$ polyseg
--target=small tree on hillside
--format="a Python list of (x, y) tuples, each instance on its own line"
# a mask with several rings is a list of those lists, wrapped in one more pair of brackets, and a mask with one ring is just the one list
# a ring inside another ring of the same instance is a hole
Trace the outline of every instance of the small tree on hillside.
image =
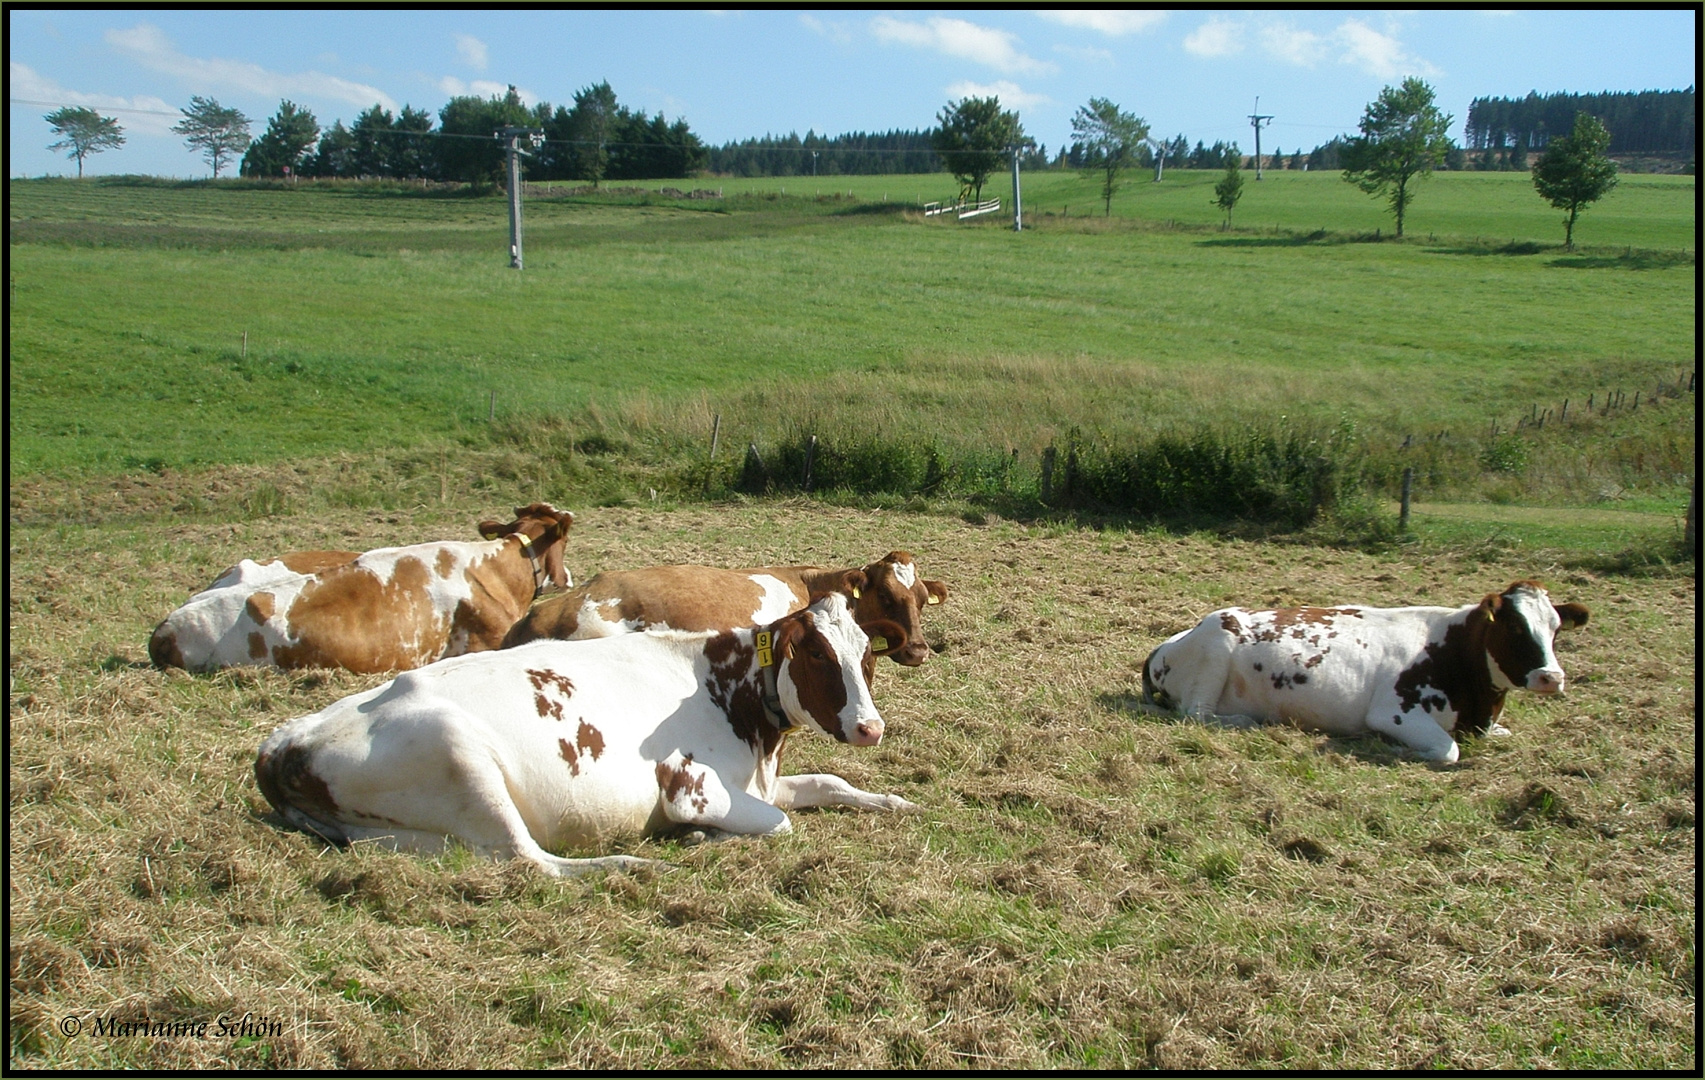
[(1241, 153), (1234, 142), (1225, 156), (1225, 171), (1215, 187), (1215, 203), (1226, 215), (1222, 229), (1229, 228), (1234, 207), (1241, 197), (1244, 182), (1241, 173)]
[(1004, 163), (1011, 148), (1024, 142), (1025, 138), (1016, 113), (1001, 111), (998, 97), (968, 98), (946, 105), (938, 116), (939, 127), (931, 133), (932, 145), (949, 170), (964, 185), (975, 190), (974, 197), (980, 201), (981, 189), (988, 177)]
[(215, 99), (192, 96), (191, 107), (180, 110), (185, 118), (172, 127), (172, 131), (183, 136), (188, 147), (202, 153), (210, 163), (215, 179), (226, 162), (243, 154), (250, 144), (249, 119), (237, 109), (222, 107)]
[(83, 174), (83, 162), (87, 155), (122, 146), (126, 140), (115, 118), (100, 116), (96, 110), (84, 107), (63, 107), (44, 117), (60, 140), (48, 146), (51, 151), (66, 150), (67, 156), (77, 160), (79, 179)]
[(282, 176), (287, 169), (299, 175), (310, 170), (312, 162), (311, 150), (319, 140), (320, 130), (314, 115), (285, 99), (262, 136), (251, 144), (241, 163), (240, 174), (246, 176)]
[(1341, 153), (1345, 181), (1357, 184), (1366, 193), (1385, 196), (1395, 215), (1397, 237), (1402, 238), (1406, 211), (1414, 196), (1414, 183), (1444, 161), (1450, 145), (1447, 133), (1452, 118), (1434, 107), (1434, 91), (1422, 80), (1410, 77), (1399, 87), (1384, 87), (1377, 100), (1368, 106), (1359, 124), (1360, 136), (1349, 139)]
[(1565, 248), (1573, 251), (1572, 230), (1579, 213), (1609, 191), (1617, 182), (1617, 165), (1605, 155), (1611, 136), (1599, 119), (1585, 112), (1578, 112), (1571, 134), (1553, 140), (1533, 168), (1532, 175), (1536, 190), (1556, 208), (1567, 211)]
[(1092, 98), (1087, 105), (1079, 108), (1072, 120), (1072, 135), (1085, 149), (1085, 175), (1100, 178), (1105, 216), (1110, 216), (1110, 199), (1119, 187), (1120, 174), (1127, 168), (1137, 163), (1138, 152), (1149, 132), (1148, 126), (1141, 118), (1120, 110), (1116, 104), (1104, 98)]

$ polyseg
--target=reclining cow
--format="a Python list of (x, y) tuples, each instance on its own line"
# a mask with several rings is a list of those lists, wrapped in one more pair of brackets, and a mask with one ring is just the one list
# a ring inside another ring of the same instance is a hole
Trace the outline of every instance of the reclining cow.
[(562, 589), (571, 584), (563, 563), (563, 544), (574, 517), (541, 502), (517, 509), (513, 523), (480, 522), (482, 541), (429, 543), (364, 552), (296, 552), (265, 563), (242, 560), (161, 622), (148, 642), (155, 665), (209, 671), (232, 666), (339, 667), (362, 673), (414, 668), (451, 655), (495, 649), (549, 579)]
[(1308, 607), (1271, 610), (1222, 609), (1157, 647), (1143, 664), (1144, 699), (1157, 707), (1236, 726), (1279, 721), (1343, 736), (1373, 731), (1391, 737), (1427, 760), (1454, 763), (1460, 755), (1453, 734), (1509, 734), (1497, 721), (1509, 689), (1527, 688), (1545, 696), (1563, 691), (1565, 676), (1552, 647), (1557, 631), (1585, 626), (1589, 613), (1580, 603), (1553, 605), (1540, 583), (1521, 580), (1466, 607)]
[[(921, 631), (921, 608), (943, 602), (948, 591), (944, 583), (920, 579), (911, 553), (895, 551), (859, 570), (833, 570), (812, 566), (759, 567), (731, 570), (692, 565), (664, 566), (600, 573), (578, 588), (539, 603), (509, 631), (502, 645), (506, 648), (543, 638), (580, 639), (611, 636), (655, 628), (690, 630), (728, 629), (760, 625), (805, 607), (807, 598), (817, 592), (842, 591), (855, 598), (854, 618), (867, 628), (881, 619), (898, 624), (905, 632), (904, 643), (875, 636), (873, 651), (907, 667), (921, 665), (931, 652)], [(861, 587), (850, 590), (846, 584), (854, 575), (863, 579)]]
[[(449, 835), (490, 857), (520, 857), (559, 877), (647, 862), (630, 856), (563, 858), (546, 851), (594, 846), (616, 835), (648, 833), (677, 825), (742, 834), (773, 834), (789, 831), (788, 808), (840, 805), (879, 811), (914, 808), (899, 796), (867, 793), (830, 774), (779, 776), (780, 753), (788, 732), (811, 727), (852, 745), (878, 744), (885, 730), (866, 683), (875, 661), (843, 595), (830, 594), (762, 629), (709, 632), (664, 631), (576, 642), (546, 640), (433, 664), (282, 726), (261, 745), (255, 768), (259, 788), (286, 821), (338, 844), (367, 839), (397, 850), (435, 852)], [(875, 630), (899, 640), (905, 632), (895, 624), (877, 623)]]

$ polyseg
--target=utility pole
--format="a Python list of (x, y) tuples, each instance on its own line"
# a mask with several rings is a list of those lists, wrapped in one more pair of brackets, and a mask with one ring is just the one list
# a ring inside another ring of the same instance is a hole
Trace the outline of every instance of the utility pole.
[(1020, 185), (1020, 148), (1015, 145), (1012, 150), (1013, 207), (1014, 211), (1014, 232), (1022, 231), (1022, 219)]
[(510, 248), (512, 268), (519, 270), (523, 268), (520, 156), (531, 156), (519, 147), (520, 138), (524, 135), (528, 137), (530, 147), (536, 147), (543, 142), (544, 130), (524, 127), (507, 126), (494, 133), (494, 138), (504, 141), (507, 160), (507, 177), (508, 185), (511, 241)]
[(1154, 182), (1160, 182), (1163, 176), (1164, 160), (1167, 147), (1165, 143), (1157, 141), (1152, 138), (1144, 140), (1150, 147), (1154, 155), (1154, 161), (1155, 169)]
[(1258, 95), (1255, 100), (1255, 112), (1249, 116), (1254, 127), (1255, 133), (1255, 152), (1256, 180), (1260, 181), (1262, 177), (1260, 143), (1260, 134), (1263, 123), (1271, 121), (1274, 117), (1270, 115), (1260, 115), (1258, 111), (1259, 107), (1259, 100)]

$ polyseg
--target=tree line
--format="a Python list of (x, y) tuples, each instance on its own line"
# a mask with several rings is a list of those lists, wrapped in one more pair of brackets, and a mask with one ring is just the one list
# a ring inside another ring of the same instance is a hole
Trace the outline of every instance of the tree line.
[(1601, 120), (1611, 133), (1610, 154), (1694, 154), (1696, 142), (1695, 91), (1691, 86), (1685, 90), (1587, 94), (1557, 93), (1542, 95), (1532, 91), (1522, 98), (1489, 97), (1472, 100), (1465, 121), (1465, 140), (1470, 150), (1542, 150), (1553, 138), (1571, 133), (1576, 113), (1587, 112)]

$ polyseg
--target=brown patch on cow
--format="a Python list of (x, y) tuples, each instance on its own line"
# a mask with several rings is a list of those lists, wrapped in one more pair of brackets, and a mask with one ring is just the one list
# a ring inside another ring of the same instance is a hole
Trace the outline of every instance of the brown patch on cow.
[(258, 756), (255, 766), (257, 785), (270, 804), (282, 814), (293, 808), (314, 819), (328, 823), (337, 822), (339, 808), (326, 783), (311, 770), (311, 752), (300, 744), (288, 743), (279, 751), (272, 754), (263, 753)]
[(398, 558), (389, 581), (382, 583), (373, 572), (355, 563), (309, 581), (284, 615), (297, 639), (296, 644), (282, 644), (273, 650), (273, 663), (282, 668), (323, 666), (344, 668), (359, 673), (374, 673), (418, 667), (441, 657), (448, 621), (434, 611), (427, 590), (431, 571), (419, 558)]
[(658, 784), (666, 802), (677, 802), (684, 794), (688, 798), (695, 812), (702, 814), (708, 805), (708, 798), (703, 795), (705, 776), (701, 773), (695, 777), (688, 767), (694, 762), (691, 754), (684, 755), (682, 765), (674, 768), (663, 762), (658, 763), (655, 770)]
[(169, 621), (162, 621), (156, 628), (150, 638), (148, 648), (151, 661), (157, 667), (163, 669), (170, 667), (182, 668), (186, 667), (177, 639), (175, 630)]
[(273, 617), (276, 607), (276, 599), (273, 593), (261, 591), (251, 594), (245, 602), (245, 612), (249, 619), (257, 625), (264, 625)]
[(579, 747), (595, 761), (601, 756), (605, 748), (605, 741), (600, 731), (581, 719), (577, 731), (577, 740)]
[(753, 646), (730, 631), (711, 638), (704, 645), (709, 667), (705, 685), (713, 703), (726, 714), (736, 737), (759, 752), (763, 759), (771, 757), (781, 745), (782, 732), (766, 713), (763, 704), (761, 675)]
[[(526, 674), (535, 691), (535, 708), (541, 718), (548, 716), (559, 722), (564, 719), (564, 705), (574, 692), (573, 683), (565, 676), (550, 670), (526, 669)], [(548, 695), (547, 690), (561, 695), (561, 700), (557, 700)]]
[(1485, 663), (1488, 633), (1494, 625), (1484, 604), (1472, 610), (1463, 621), (1448, 625), (1442, 642), (1428, 642), (1423, 656), (1398, 675), (1394, 688), (1406, 713), (1439, 704), (1439, 697), (1456, 715), (1454, 730), (1457, 734), (1481, 735), (1488, 729), (1503, 709), (1505, 693), (1493, 685)]
[(559, 756), (571, 766), (571, 775), (578, 775), (578, 754), (575, 746), (566, 739), (559, 738)]
[(264, 635), (258, 631), (253, 631), (248, 634), (247, 642), (248, 646), (248, 653), (251, 658), (258, 660), (263, 659), (267, 656), (268, 650)]
[(455, 554), (450, 548), (441, 548), (435, 563), (435, 569), (438, 577), (446, 579), (450, 577), (455, 565)]

